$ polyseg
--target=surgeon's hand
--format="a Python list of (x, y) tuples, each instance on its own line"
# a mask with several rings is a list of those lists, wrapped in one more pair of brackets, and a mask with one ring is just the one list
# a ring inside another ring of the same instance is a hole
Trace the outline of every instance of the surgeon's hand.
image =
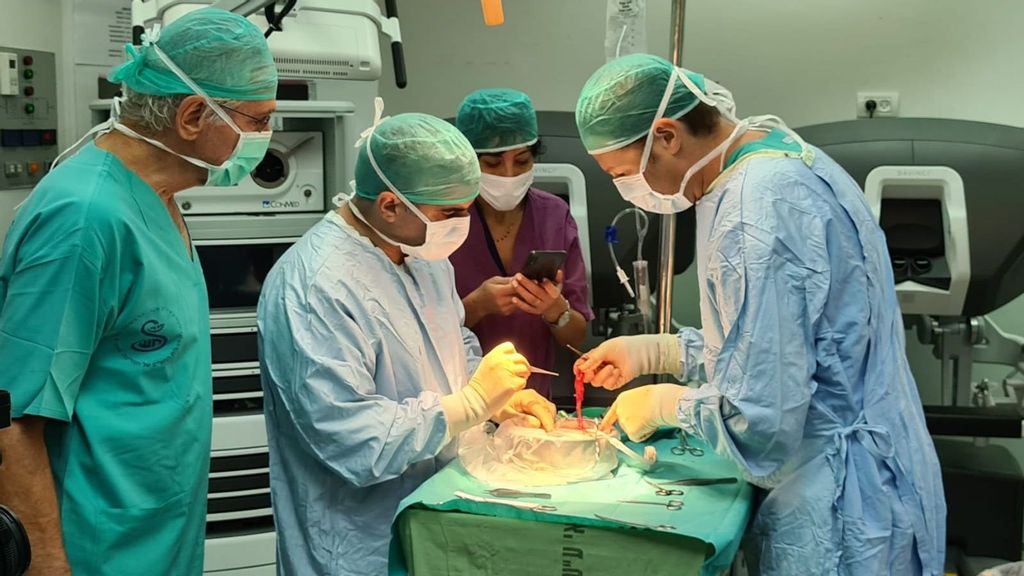
[(449, 435), (454, 436), (462, 431), (482, 422), (508, 404), (516, 392), (524, 389), (530, 373), (528, 361), (517, 352), (511, 343), (505, 343), (496, 347), (484, 357), (466, 387), (459, 391), (441, 398), (441, 406), (445, 414), (449, 427)]
[(669, 426), (677, 428), (681, 426), (678, 415), (678, 406), (686, 391), (686, 387), (673, 384), (660, 384), (640, 387), (620, 394), (601, 422), (600, 429), (609, 433), (616, 422), (633, 442), (643, 442), (661, 427)]
[(584, 381), (596, 387), (612, 390), (618, 389), (638, 377), (649, 374), (677, 374), (680, 369), (680, 350), (677, 336), (670, 334), (657, 334), (620, 337), (608, 340), (586, 354), (576, 362), (575, 369), (583, 374)]
[(532, 389), (526, 389), (515, 393), (509, 403), (493, 415), (491, 419), (499, 423), (509, 419), (519, 417), (527, 427), (542, 428), (549, 432), (553, 430), (556, 411), (556, 406), (551, 402)]
[(469, 384), (481, 397), (489, 409), (488, 416), (506, 405), (515, 393), (525, 388), (526, 383), (530, 374), (528, 360), (517, 352), (513, 344), (507, 342), (497, 346), (483, 358), (478, 368), (470, 380)]

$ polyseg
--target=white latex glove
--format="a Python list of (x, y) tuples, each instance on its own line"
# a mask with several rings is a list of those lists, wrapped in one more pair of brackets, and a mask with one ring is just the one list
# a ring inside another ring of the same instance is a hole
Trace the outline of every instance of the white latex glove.
[(609, 433), (617, 422), (632, 441), (640, 442), (645, 440), (661, 427), (669, 426), (677, 428), (681, 426), (677, 413), (679, 403), (688, 388), (673, 384), (659, 384), (646, 386), (624, 392), (620, 394), (601, 422), (600, 429)]
[(546, 431), (554, 430), (554, 420), (556, 412), (556, 406), (534, 390), (526, 389), (515, 393), (507, 405), (492, 415), (492, 420), (500, 423), (511, 418), (520, 417), (527, 426), (542, 428)]
[(680, 348), (678, 338), (675, 334), (657, 334), (619, 337), (608, 340), (586, 354), (576, 362), (576, 369), (582, 372), (585, 381), (596, 387), (615, 390), (640, 376), (651, 374), (678, 374), (680, 367)]
[(468, 385), (458, 392), (441, 397), (441, 405), (449, 425), (449, 436), (454, 436), (462, 431), (482, 422), (509, 403), (515, 393), (523, 389), (530, 374), (528, 361), (517, 352), (511, 343), (505, 343), (496, 347), (483, 358), (478, 368), (470, 380)]

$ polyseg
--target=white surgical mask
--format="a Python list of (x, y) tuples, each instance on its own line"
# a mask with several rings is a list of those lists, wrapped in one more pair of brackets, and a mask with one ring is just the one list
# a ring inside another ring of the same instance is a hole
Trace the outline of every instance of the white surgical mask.
[(349, 206), (355, 216), (381, 237), (384, 241), (401, 249), (403, 253), (411, 257), (427, 260), (445, 260), (462, 245), (468, 236), (470, 228), (470, 216), (449, 218), (441, 221), (431, 221), (399, 192), (392, 190), (399, 198), (426, 226), (426, 232), (423, 244), (416, 246), (412, 246), (393, 240), (370, 224), (367, 219), (363, 216), (354, 202), (349, 202)]
[(480, 182), (480, 196), (491, 206), (497, 210), (503, 212), (513, 210), (523, 200), (534, 180), (534, 171), (531, 167), (529, 171), (514, 177), (503, 177), (482, 172)]
[(732, 143), (748, 130), (748, 122), (740, 121), (728, 138), (689, 168), (683, 178), (676, 194), (662, 194), (651, 188), (644, 175), (650, 154), (650, 141), (645, 148), (638, 173), (614, 179), (613, 182), (623, 199), (646, 211), (659, 214), (670, 214), (683, 212), (693, 206), (693, 202), (688, 199), (684, 193), (691, 178), (715, 158), (722, 157)]
[(396, 188), (380, 169), (374, 158), (370, 143), (374, 129), (382, 120), (383, 100), (377, 96), (375, 100), (375, 118), (373, 126), (362, 133), (356, 148), (366, 145), (368, 158), (375, 172), (390, 190), (426, 225), (426, 231), (423, 245), (412, 246), (395, 241), (372, 226), (360, 211), (354, 202), (349, 202), (349, 206), (355, 216), (381, 237), (384, 241), (401, 249), (408, 256), (425, 260), (445, 260), (462, 245), (468, 236), (470, 228), (470, 216), (450, 218), (440, 221), (433, 221), (428, 218)]

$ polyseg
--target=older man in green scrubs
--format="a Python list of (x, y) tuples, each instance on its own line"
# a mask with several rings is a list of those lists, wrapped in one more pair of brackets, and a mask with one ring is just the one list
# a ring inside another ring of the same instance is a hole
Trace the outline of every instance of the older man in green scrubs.
[(23, 519), (34, 551), (30, 575), (108, 575), (198, 574), (202, 573), (212, 402), (208, 305), (202, 271), (173, 194), (200, 185), (234, 185), (262, 159), (269, 142), (268, 121), (276, 105), (277, 73), (262, 33), (245, 19), (222, 10), (204, 9), (183, 16), (141, 47), (129, 47), (129, 61), (112, 72), (111, 81), (123, 83), (126, 95), (110, 121), (92, 131), (98, 137), (58, 165), (37, 187), (17, 215), (4, 244), (0, 268), (0, 385), (12, 393), (14, 425), (0, 434), (5, 463), (0, 470), (0, 500)]

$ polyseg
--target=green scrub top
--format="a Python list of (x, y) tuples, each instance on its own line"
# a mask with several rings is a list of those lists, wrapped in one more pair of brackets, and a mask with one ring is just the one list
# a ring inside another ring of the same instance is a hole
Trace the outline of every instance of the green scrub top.
[(201, 574), (212, 419), (212, 390), (208, 303), (202, 271), (193, 248), (187, 248), (158, 194), (112, 155), (90, 143), (44, 178), (18, 213), (4, 243), (0, 268), (0, 373), (12, 396), (13, 416), (35, 415), (52, 419), (46, 430), (46, 442), (56, 486), (66, 550), (74, 574), (103, 575)]
[(793, 154), (799, 154), (802, 150), (800, 144), (794, 140), (783, 131), (776, 129), (772, 129), (766, 134), (764, 138), (747, 143), (740, 146), (728, 157), (723, 167), (723, 171), (727, 170), (745, 156), (755, 153), (767, 151), (775, 151)]

